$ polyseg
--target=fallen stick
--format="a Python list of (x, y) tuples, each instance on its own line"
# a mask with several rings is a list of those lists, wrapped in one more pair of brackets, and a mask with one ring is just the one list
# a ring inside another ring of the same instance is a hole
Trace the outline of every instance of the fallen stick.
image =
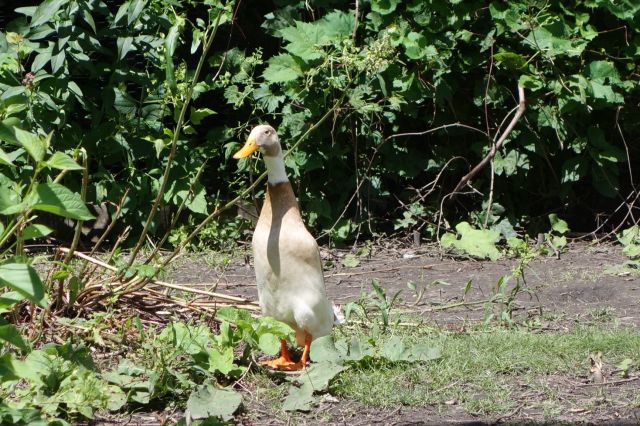
[[(257, 306), (256, 302), (244, 298), (213, 292), (202, 290), (181, 285), (164, 282), (163, 281), (151, 280), (150, 285), (156, 285), (176, 290), (203, 295), (219, 299), (242, 303), (250, 305)], [(73, 252), (73, 255), (81, 258), (104, 268), (117, 273), (117, 269), (113, 266), (80, 252)], [(59, 250), (64, 253), (70, 253), (69, 249), (64, 247), (60, 247)]]

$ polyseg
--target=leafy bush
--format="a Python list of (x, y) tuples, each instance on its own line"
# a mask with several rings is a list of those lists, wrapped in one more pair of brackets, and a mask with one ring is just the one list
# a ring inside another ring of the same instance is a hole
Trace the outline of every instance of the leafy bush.
[[(250, 125), (265, 120), (277, 126), (283, 141), (291, 141), (334, 106), (333, 121), (322, 126), (286, 160), (309, 223), (339, 240), (351, 238), (359, 231), (375, 232), (416, 227), (433, 236), (441, 199), (471, 166), (485, 156), (516, 102), (516, 85), (526, 88), (527, 113), (492, 160), (493, 180), (488, 167), (471, 182), (479, 193), (446, 206), (445, 216), (477, 225), (544, 226), (548, 212), (561, 210), (575, 229), (590, 229), (594, 214), (613, 209), (617, 195), (630, 190), (636, 147), (625, 143), (639, 133), (633, 111), (640, 101), (637, 74), (640, 8), (602, 0), (576, 1), (569, 7), (557, 2), (493, 2), (397, 1), (361, 2), (357, 12), (329, 1), (315, 1), (312, 14), (304, 1), (289, 0), (250, 9), (241, 3), (233, 13), (231, 4), (132, 0), (120, 4), (48, 0), (38, 6), (20, 8), (0, 36), (0, 117), (9, 128), (16, 126), (44, 136), (55, 130), (54, 149), (71, 155), (78, 146), (87, 150), (89, 170), (88, 202), (117, 201), (129, 187), (120, 221), (139, 230), (162, 181), (180, 111), (197, 67), (193, 56), (203, 48), (203, 35), (216, 19), (226, 33), (218, 35), (193, 93), (194, 105), (187, 108), (162, 202), (170, 215), (183, 200), (194, 217), (206, 213), (215, 203), (210, 196), (227, 199), (246, 183), (247, 175), (233, 176), (238, 166), (228, 159)], [(153, 233), (167, 224), (157, 217), (150, 226)], [(63, 182), (77, 192), (79, 181), (67, 178)], [(206, 159), (210, 160), (199, 179), (197, 172)], [(233, 16), (243, 37), (229, 23)], [(0, 138), (6, 145), (9, 135), (2, 131)]]

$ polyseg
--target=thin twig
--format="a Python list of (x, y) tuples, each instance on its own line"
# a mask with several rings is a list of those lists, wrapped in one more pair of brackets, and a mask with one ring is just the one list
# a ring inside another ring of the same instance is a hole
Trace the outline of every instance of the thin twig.
[(484, 168), (488, 162), (492, 160), (521, 117), (524, 113), (526, 108), (524, 89), (523, 87), (518, 86), (519, 102), (518, 109), (512, 120), (496, 142), (492, 144), (492, 146), (488, 154), (468, 173), (462, 177), (452, 192), (452, 198), (472, 179), (476, 176), (478, 172)]

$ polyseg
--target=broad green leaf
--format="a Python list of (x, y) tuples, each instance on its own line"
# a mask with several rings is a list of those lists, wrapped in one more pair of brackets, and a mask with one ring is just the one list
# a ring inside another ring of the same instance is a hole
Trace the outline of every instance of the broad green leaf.
[(0, 324), (0, 341), (4, 341), (9, 343), (15, 346), (25, 352), (30, 351), (28, 346), (23, 339), (18, 329), (14, 325), (10, 324)]
[(406, 352), (406, 356), (405, 360), (409, 362), (422, 361), (429, 361), (441, 358), (442, 352), (440, 348), (429, 346), (425, 344), (421, 343), (411, 346)]
[(341, 361), (343, 357), (338, 351), (335, 346), (332, 335), (320, 337), (312, 341), (310, 352), (311, 359), (312, 359), (316, 362), (323, 362), (327, 361), (332, 362), (337, 362)]
[(404, 44), (406, 54), (409, 58), (414, 59), (421, 59), (427, 57), (433, 56), (438, 53), (433, 46), (427, 46), (427, 40), (423, 35), (416, 32), (410, 32), (403, 41), (403, 46)]
[(116, 44), (117, 44), (118, 56), (120, 60), (124, 59), (127, 54), (136, 47), (133, 46), (133, 37), (129, 36), (127, 37), (118, 37)]
[(331, 380), (341, 372), (348, 368), (337, 363), (327, 362), (317, 362), (308, 368), (298, 377), (293, 380), (298, 384), (292, 384), (289, 388), (289, 394), (283, 404), (284, 411), (305, 411), (309, 410), (313, 401), (313, 392), (319, 392), (326, 391)]
[(0, 294), (0, 314), (3, 313), (8, 312), (12, 309), (15, 304), (20, 302), (26, 298), (23, 295), (15, 291), (8, 291)]
[(603, 82), (607, 79), (609, 79), (609, 82), (619, 82), (620, 78), (617, 70), (612, 62), (608, 61), (594, 61), (589, 64), (588, 69), (588, 73), (592, 80)]
[(494, 59), (501, 65), (506, 69), (515, 71), (521, 69), (525, 65), (526, 61), (524, 57), (519, 54), (512, 52), (501, 52), (494, 55)]
[(442, 237), (441, 242), (443, 248), (454, 248), (475, 257), (484, 258), (488, 258), (492, 260), (498, 260), (502, 255), (495, 245), (500, 239), (500, 233), (494, 230), (480, 230), (472, 228), (470, 224), (466, 222), (462, 222), (456, 225), (456, 230), (460, 238), (451, 233), (447, 233)]
[(64, 4), (68, 3), (68, 0), (46, 0), (37, 7), (34, 13), (30, 23), (31, 27), (36, 27), (52, 20), (53, 17), (60, 8)]
[(121, 5), (116, 13), (116, 14), (113, 21), (114, 25), (118, 23), (121, 19), (127, 15), (127, 12), (131, 2), (129, 1), (125, 1), (125, 2), (121, 4)]
[(65, 50), (60, 50), (52, 56), (51, 63), (52, 73), (55, 74), (63, 67), (66, 57), (66, 55)]
[(0, 186), (0, 214), (5, 215), (11, 215), (25, 211), (27, 207), (22, 201), (19, 194), (12, 188)]
[(360, 261), (357, 256), (352, 253), (348, 253), (341, 262), (344, 267), (350, 268), (357, 267), (360, 263)]
[(192, 107), (191, 106), (191, 110), (190, 119), (194, 124), (199, 125), (203, 119), (211, 115), (215, 114), (217, 113), (213, 110), (209, 108), (200, 108), (196, 109)]
[(320, 46), (328, 41), (325, 37), (325, 35), (320, 26), (314, 23), (308, 23), (296, 21), (294, 26), (283, 28), (280, 32), (283, 38), (289, 42), (285, 47), (287, 51), (307, 62), (320, 59), (326, 55)]
[(42, 307), (48, 306), (45, 297), (44, 286), (38, 274), (33, 267), (27, 264), (19, 263), (7, 263), (0, 266), (0, 285), (8, 287), (18, 292), (28, 299)]
[(38, 135), (25, 131), (19, 128), (15, 128), (14, 130), (16, 138), (18, 142), (29, 154), (37, 163), (41, 162), (44, 158), (46, 150), (45, 143)]
[(628, 245), (634, 242), (640, 242), (640, 226), (636, 224), (628, 228), (623, 230), (622, 233), (617, 235), (619, 242), (623, 245)]
[(404, 343), (401, 338), (397, 336), (394, 336), (386, 342), (382, 348), (380, 355), (390, 361), (398, 361), (405, 360), (405, 347)]
[(195, 420), (202, 419), (206, 419), (210, 417), (218, 417), (226, 421), (232, 419), (233, 415), (240, 405), (242, 401), (242, 396), (236, 391), (229, 389), (219, 389), (214, 385), (210, 384), (206, 384), (198, 387), (189, 397), (187, 403), (187, 409), (191, 418)]
[(312, 388), (304, 386), (300, 387), (293, 385), (289, 385), (288, 394), (283, 404), (282, 408), (286, 411), (310, 411), (315, 400)]
[(270, 83), (282, 83), (296, 80), (303, 75), (301, 67), (292, 56), (288, 54), (280, 54), (273, 57), (268, 61), (268, 67), (263, 71), (262, 77)]
[(0, 141), (4, 141), (8, 142), (12, 144), (19, 144), (15, 136), (15, 128), (19, 127), (21, 121), (14, 117), (10, 117), (5, 119), (0, 122)]
[(557, 214), (553, 213), (548, 215), (549, 220), (553, 231), (554, 231), (562, 235), (569, 231), (569, 228), (567, 222), (559, 218)]
[(371, 0), (371, 10), (378, 13), (382, 15), (386, 15), (391, 13), (395, 11), (397, 7), (401, 0)]
[(83, 167), (80, 165), (68, 155), (62, 152), (56, 151), (46, 162), (47, 166), (57, 169), (62, 170), (83, 170)]
[(119, 112), (123, 114), (130, 115), (134, 114), (137, 110), (137, 105), (135, 100), (126, 92), (117, 87), (113, 87), (115, 97), (114, 100), (114, 108)]
[(32, 193), (27, 196), (26, 201), (30, 208), (37, 210), (46, 211), (62, 217), (80, 220), (90, 220), (95, 219), (94, 215), (90, 213), (79, 194), (71, 192), (67, 187), (57, 183), (41, 183), (36, 186)]
[(137, 20), (140, 15), (146, 4), (145, 0), (133, 0), (128, 9), (127, 18), (128, 25), (130, 25)]
[(43, 68), (46, 64), (50, 62), (52, 57), (52, 50), (53, 46), (52, 45), (42, 51), (38, 54), (37, 54), (32, 63), (31, 67), (31, 71), (34, 73), (38, 71)]
[(13, 161), (14, 160), (10, 157), (0, 148), (0, 164), (9, 166), (14, 167)]
[(208, 355), (209, 371), (213, 372), (217, 371), (224, 375), (228, 375), (232, 370), (236, 370), (238, 366), (234, 364), (234, 357), (233, 348), (231, 347), (221, 350), (214, 347), (208, 350)]
[(248, 310), (244, 309), (240, 309), (233, 307), (223, 307), (217, 310), (216, 315), (217, 320), (225, 320), (232, 323), (235, 323), (240, 320), (251, 321), (251, 314)]
[(264, 334), (260, 335), (258, 344), (261, 351), (268, 355), (275, 355), (279, 352), (280, 348), (280, 339), (273, 334), (269, 333)]
[(631, 259), (635, 259), (639, 257), (640, 257), (640, 245), (632, 243), (627, 245), (623, 248), (623, 254)]
[(25, 228), (19, 238), (24, 241), (32, 239), (41, 238), (50, 234), (54, 231), (45, 225), (39, 224), (31, 224)]
[[(16, 361), (12, 353), (4, 353), (0, 358), (0, 384), (6, 381), (12, 381), (20, 379), (20, 377), (16, 372), (14, 366)], [(26, 422), (25, 424), (40, 426), (46, 426), (30, 422), (28, 418), (25, 420), (25, 414), (18, 412), (11, 414), (15, 416), (14, 419), (20, 419)], [(36, 413), (31, 420), (34, 422), (41, 419), (41, 414), (39, 410), (34, 410)], [(0, 410), (6, 413), (7, 407), (0, 402)]]

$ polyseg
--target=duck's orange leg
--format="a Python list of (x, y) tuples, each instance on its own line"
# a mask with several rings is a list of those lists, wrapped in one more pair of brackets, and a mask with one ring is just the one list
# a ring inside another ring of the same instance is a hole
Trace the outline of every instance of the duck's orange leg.
[(291, 358), (291, 356), (287, 348), (285, 340), (281, 340), (281, 356), (277, 359), (261, 362), (261, 364), (274, 369), (288, 371), (295, 371), (304, 369), (308, 360), (312, 336), (308, 333), (305, 332), (305, 343), (302, 356), (299, 362), (294, 362)]

